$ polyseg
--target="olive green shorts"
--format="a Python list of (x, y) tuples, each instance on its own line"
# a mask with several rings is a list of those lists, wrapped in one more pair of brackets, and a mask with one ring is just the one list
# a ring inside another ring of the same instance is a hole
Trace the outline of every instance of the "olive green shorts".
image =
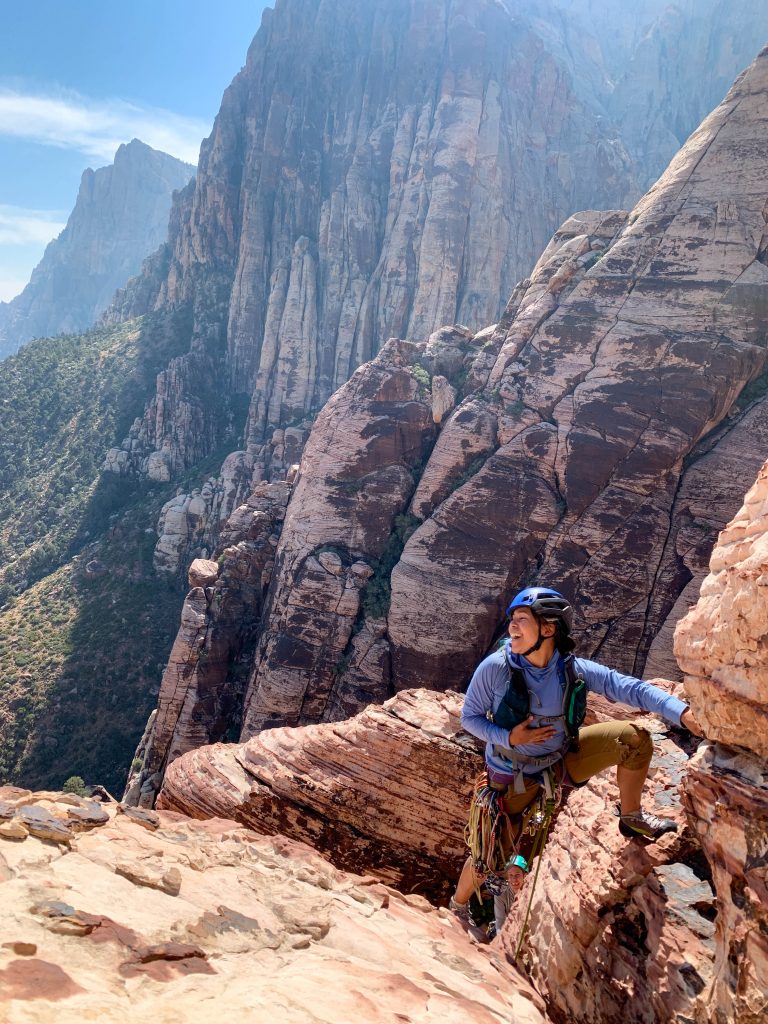
[[(579, 733), (579, 752), (565, 754), (562, 764), (554, 766), (555, 771), (565, 768), (564, 783), (579, 785), (606, 768), (619, 765), (632, 770), (646, 769), (650, 763), (653, 751), (652, 739), (646, 728), (631, 721), (612, 721), (583, 727)], [(541, 787), (535, 780), (526, 779), (525, 792), (517, 795), (509, 785), (503, 799), (503, 806), (509, 815), (520, 814), (539, 794)]]

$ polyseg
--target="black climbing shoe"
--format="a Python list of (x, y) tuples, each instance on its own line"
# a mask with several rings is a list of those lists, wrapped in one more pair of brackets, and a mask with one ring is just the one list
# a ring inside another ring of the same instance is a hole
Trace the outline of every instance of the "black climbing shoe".
[(621, 815), (619, 821), (619, 830), (622, 835), (628, 838), (641, 838), (652, 842), (657, 840), (666, 833), (678, 831), (678, 824), (671, 819), (658, 817), (642, 811), (631, 814)]

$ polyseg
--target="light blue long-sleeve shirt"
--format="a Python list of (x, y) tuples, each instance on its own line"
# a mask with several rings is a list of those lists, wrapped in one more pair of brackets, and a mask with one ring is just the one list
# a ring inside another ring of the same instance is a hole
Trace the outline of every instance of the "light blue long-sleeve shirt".
[[(527, 757), (541, 757), (564, 748), (566, 744), (566, 728), (562, 718), (563, 684), (560, 666), (561, 656), (557, 651), (543, 669), (533, 666), (524, 657), (510, 653), (508, 640), (502, 648), (485, 658), (475, 671), (466, 694), (461, 716), (462, 724), (466, 731), (486, 741), (486, 763), (497, 771), (507, 773), (513, 770), (509, 763), (494, 753), (494, 746), (508, 747), (508, 730), (491, 722), (487, 716), (488, 712), (496, 712), (506, 692), (509, 681), (509, 672), (505, 662), (523, 671), (530, 695), (530, 711), (537, 724), (553, 725), (556, 731), (551, 739), (542, 743), (516, 745), (514, 750)], [(575, 666), (578, 674), (585, 680), (588, 690), (604, 696), (611, 701), (625, 704), (642, 711), (658, 714), (671, 724), (680, 726), (680, 717), (688, 706), (681, 700), (642, 680), (624, 675), (597, 663), (576, 657)], [(530, 764), (522, 770), (531, 775), (540, 769)]]

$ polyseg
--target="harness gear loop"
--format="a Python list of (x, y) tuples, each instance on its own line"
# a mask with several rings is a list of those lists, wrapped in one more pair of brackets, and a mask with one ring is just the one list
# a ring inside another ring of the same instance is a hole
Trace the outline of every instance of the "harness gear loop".
[(519, 815), (513, 816), (520, 821), (519, 835), (515, 836), (511, 815), (504, 809), (504, 796), (510, 787), (505, 784), (490, 782), (486, 771), (477, 780), (464, 833), (465, 842), (469, 849), (475, 876), (484, 876), (486, 887), (493, 892), (497, 883), (506, 889), (506, 871), (519, 851), (520, 844), (524, 837), (533, 837), (533, 850), (528, 859), (529, 863), (542, 852), (552, 817), (561, 800), (562, 790), (559, 778), (549, 768), (538, 775), (543, 789)]

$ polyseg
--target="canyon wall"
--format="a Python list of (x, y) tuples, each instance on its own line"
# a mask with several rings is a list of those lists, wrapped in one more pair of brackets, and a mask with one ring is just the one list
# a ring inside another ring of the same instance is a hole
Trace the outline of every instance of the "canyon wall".
[(524, 583), (557, 584), (574, 602), (579, 649), (626, 671), (642, 674), (645, 664), (677, 676), (671, 657), (671, 630), (687, 597), (702, 577), (715, 532), (723, 527), (762, 462), (768, 437), (768, 404), (765, 393), (768, 270), (766, 262), (768, 51), (763, 52), (632, 212), (584, 213), (570, 218), (555, 235), (530, 276), (518, 286), (497, 326), (475, 334), (463, 327), (443, 328), (421, 344), (392, 341), (340, 388), (314, 423), (285, 516), (245, 694), (240, 732), (244, 740), (266, 726), (338, 720), (405, 687), (461, 688), (493, 639), (508, 595)]
[(158, 397), (131, 433), (131, 471), (178, 473), (227, 439), (228, 415), (243, 429), (244, 406), (250, 405), (244, 439), (249, 446), (261, 442), (271, 430), (316, 412), (336, 389), (391, 336), (421, 340), (442, 324), (459, 321), (477, 329), (497, 319), (517, 280), (525, 274), (562, 218), (585, 205), (618, 206), (636, 192), (631, 166), (618, 136), (601, 113), (576, 97), (570, 67), (552, 54), (519, 4), (488, 3), (483, 0), (400, 0), (362, 4), (349, 1), (283, 0), (266, 12), (244, 67), (225, 94), (211, 137), (203, 143), (194, 193), (180, 198), (167, 246), (115, 303), (110, 317), (130, 316), (160, 305), (187, 303), (194, 309), (189, 355), (173, 364), (159, 382)]

